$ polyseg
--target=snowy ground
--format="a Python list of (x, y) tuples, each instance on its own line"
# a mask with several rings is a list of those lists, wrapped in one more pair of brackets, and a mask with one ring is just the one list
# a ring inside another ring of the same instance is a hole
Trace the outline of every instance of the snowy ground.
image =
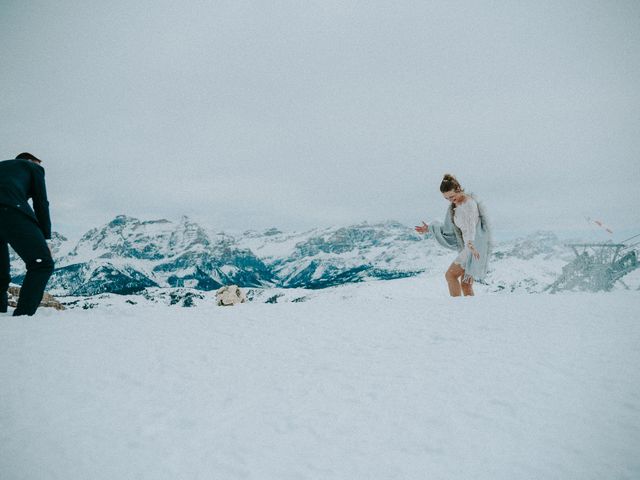
[(425, 289), (424, 278), (356, 285), (317, 292), (305, 302), (276, 304), (252, 303), (230, 308), (203, 306), (185, 308), (156, 305), (120, 305), (91, 310), (41, 311), (33, 318), (0, 317), (0, 478), (9, 480), (90, 479), (458, 479), (640, 479), (640, 295), (637, 291), (600, 294), (527, 295), (483, 294), (473, 298), (451, 299), (440, 291)]

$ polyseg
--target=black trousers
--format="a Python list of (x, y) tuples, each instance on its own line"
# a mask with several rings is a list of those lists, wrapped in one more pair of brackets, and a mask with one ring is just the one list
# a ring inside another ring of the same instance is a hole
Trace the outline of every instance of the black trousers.
[(43, 234), (35, 221), (24, 214), (10, 207), (0, 205), (0, 311), (6, 311), (7, 303), (7, 291), (11, 279), (8, 246), (9, 244), (26, 264), (27, 272), (23, 282), (17, 306), (14, 312), (14, 316), (23, 315), (34, 315), (42, 299), (46, 285), (54, 268), (54, 263), (49, 249)]

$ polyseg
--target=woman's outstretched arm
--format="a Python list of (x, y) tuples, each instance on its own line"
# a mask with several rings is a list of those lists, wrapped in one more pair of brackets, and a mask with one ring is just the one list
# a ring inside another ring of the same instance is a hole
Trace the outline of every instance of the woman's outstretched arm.
[(429, 228), (427, 224), (423, 221), (421, 226), (415, 226), (415, 231), (421, 234), (426, 234), (429, 230)]

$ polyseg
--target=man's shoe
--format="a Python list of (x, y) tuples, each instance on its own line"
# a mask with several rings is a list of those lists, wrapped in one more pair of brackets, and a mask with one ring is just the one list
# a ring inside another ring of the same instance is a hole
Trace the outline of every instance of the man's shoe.
[(8, 308), (8, 296), (6, 292), (4, 294), (0, 294), (0, 313), (6, 313)]

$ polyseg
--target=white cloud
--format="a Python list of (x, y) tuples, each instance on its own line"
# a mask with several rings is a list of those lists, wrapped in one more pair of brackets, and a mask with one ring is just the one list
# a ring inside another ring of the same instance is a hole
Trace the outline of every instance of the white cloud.
[(174, 2), (86, 2), (81, 5), (5, 2), (0, 17), (0, 38), (6, 51), (0, 83), (3, 89), (0, 105), (5, 117), (0, 133), (5, 158), (27, 149), (45, 158), (55, 221), (78, 231), (119, 213), (150, 217), (177, 217), (183, 213), (219, 224), (221, 228), (249, 228), (275, 225), (285, 228), (395, 218), (406, 223), (442, 216), (445, 206), (437, 189), (443, 172), (452, 172), (491, 207), (494, 224), (501, 229), (575, 228), (586, 214), (599, 215), (614, 224), (640, 226), (640, 210), (632, 209), (640, 184), (637, 160), (640, 155), (640, 32), (634, 20), (640, 12), (637, 3), (580, 2), (486, 5), (475, 2), (404, 2), (388, 4), (329, 2), (220, 2), (177, 7)]

